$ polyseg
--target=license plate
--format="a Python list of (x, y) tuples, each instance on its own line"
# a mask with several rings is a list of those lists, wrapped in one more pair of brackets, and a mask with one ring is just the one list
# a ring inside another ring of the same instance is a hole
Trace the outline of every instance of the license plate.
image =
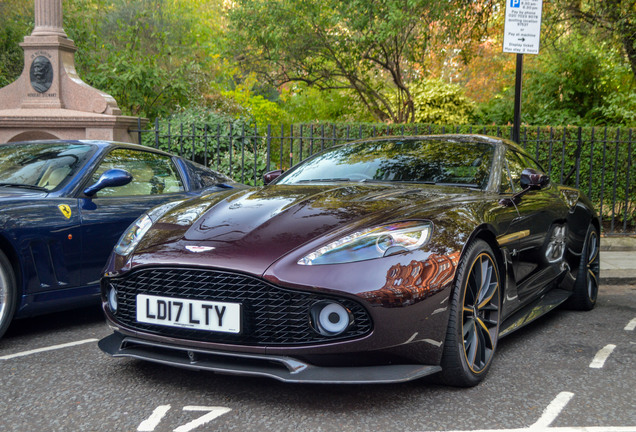
[(139, 294), (136, 297), (136, 317), (138, 322), (152, 324), (201, 330), (231, 333), (240, 333), (241, 304), (233, 303), (184, 299), (168, 297)]

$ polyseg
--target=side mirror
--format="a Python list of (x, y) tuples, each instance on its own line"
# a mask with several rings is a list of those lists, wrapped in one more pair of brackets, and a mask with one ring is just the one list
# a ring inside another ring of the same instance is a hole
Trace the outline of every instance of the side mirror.
[(542, 172), (534, 169), (527, 168), (522, 171), (520, 179), (520, 183), (523, 189), (542, 189), (548, 185), (550, 181), (549, 176)]
[(520, 178), (520, 184), (523, 189), (511, 197), (502, 199), (498, 202), (503, 206), (509, 206), (516, 205), (520, 200), (523, 195), (532, 190), (539, 190), (544, 188), (549, 185), (550, 180), (549, 176), (542, 172), (531, 168), (527, 168), (522, 171)]
[(267, 185), (269, 184), (277, 178), (281, 176), (285, 171), (281, 169), (272, 171), (268, 172), (263, 175), (264, 184)]
[(95, 195), (98, 191), (107, 187), (114, 187), (123, 186), (130, 183), (133, 179), (133, 176), (128, 172), (122, 169), (111, 169), (104, 172), (100, 177), (98, 181), (84, 190), (84, 194), (89, 197)]

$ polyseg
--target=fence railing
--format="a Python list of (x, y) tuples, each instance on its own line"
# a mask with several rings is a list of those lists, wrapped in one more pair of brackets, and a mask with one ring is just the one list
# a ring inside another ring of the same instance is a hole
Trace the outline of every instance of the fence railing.
[[(264, 173), (277, 168), (286, 169), (319, 151), (349, 141), (384, 135), (407, 136), (458, 133), (472, 133), (511, 138), (512, 126), (461, 126), (399, 125), (308, 124), (276, 127), (268, 126), (261, 128), (240, 123), (187, 124), (156, 120), (149, 128), (143, 129), (140, 121), (136, 132), (140, 143), (169, 151), (184, 156), (229, 175), (237, 181), (260, 186)], [(557, 127), (541, 126), (521, 128), (520, 143), (545, 169), (552, 179), (563, 184), (580, 188), (594, 203), (601, 217), (604, 235), (636, 235), (636, 174), (632, 156), (634, 134), (632, 129), (601, 127)]]

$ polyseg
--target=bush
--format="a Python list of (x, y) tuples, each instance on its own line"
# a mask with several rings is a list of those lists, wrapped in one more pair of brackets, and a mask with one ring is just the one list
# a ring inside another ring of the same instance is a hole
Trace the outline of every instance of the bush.
[(204, 108), (188, 108), (180, 111), (165, 120), (156, 120), (153, 133), (145, 133), (142, 137), (142, 144), (154, 147), (180, 155), (230, 176), (235, 180), (247, 184), (253, 185), (261, 182), (261, 176), (266, 167), (266, 155), (264, 138), (260, 136), (255, 129), (253, 122), (240, 118), (236, 119)]

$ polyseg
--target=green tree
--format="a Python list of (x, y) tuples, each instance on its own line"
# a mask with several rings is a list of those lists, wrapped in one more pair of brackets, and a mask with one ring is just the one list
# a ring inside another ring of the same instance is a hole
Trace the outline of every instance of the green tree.
[(33, 5), (32, 1), (26, 0), (4, 0), (0, 2), (0, 87), (3, 87), (11, 83), (18, 78), (23, 69), (24, 61), (23, 51), (19, 45), (27, 35), (31, 33), (33, 26)]
[(219, 24), (220, 2), (213, 0), (202, 2), (193, 2), (185, 0), (70, 0), (65, 2), (65, 29), (78, 47), (76, 61), (79, 74), (89, 84), (112, 95), (126, 114), (144, 116), (152, 118), (170, 113), (179, 107), (203, 102), (203, 98), (219, 65), (216, 42), (221, 30)]
[[(544, 46), (539, 56), (526, 56), (527, 62), (524, 68), (522, 106), (522, 121), (527, 124), (540, 125), (599, 125), (612, 124), (633, 126), (636, 115), (632, 87), (631, 72), (620, 51), (609, 41), (600, 40), (595, 34), (581, 35), (574, 32), (560, 38), (555, 43)], [(479, 107), (476, 116), (478, 122), (503, 124), (512, 122), (513, 111), (514, 89), (512, 85), (501, 94)]]
[(555, 0), (557, 16), (552, 19), (556, 21), (560, 19), (566, 23), (565, 27), (569, 27), (573, 24), (583, 23), (593, 28), (604, 32), (619, 41), (630, 65), (634, 78), (636, 78), (636, 0)]
[(275, 85), (293, 82), (302, 82), (323, 90), (346, 90), (355, 96), (377, 120), (402, 123), (415, 121), (415, 106), (410, 84), (424, 76), (421, 66), (431, 37), (441, 34), (450, 41), (459, 34), (477, 37), (480, 29), (495, 8), (493, 1), (481, 1), (441, 2), (437, 0), (348, 0), (308, 0), (301, 2), (294, 0), (238, 0), (230, 13), (229, 44), (236, 59), (245, 69), (256, 72)]

